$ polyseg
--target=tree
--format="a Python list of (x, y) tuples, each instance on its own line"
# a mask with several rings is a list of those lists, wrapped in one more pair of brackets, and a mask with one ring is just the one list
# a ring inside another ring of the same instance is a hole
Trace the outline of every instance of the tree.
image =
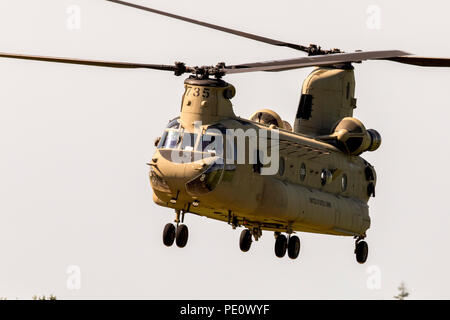
[(44, 296), (46, 295), (40, 296), (35, 295), (31, 298), (34, 300), (57, 300), (55, 295), (52, 294), (48, 297)]
[(402, 282), (398, 288), (399, 292), (399, 294), (393, 297), (396, 299), (399, 300), (403, 300), (410, 295), (404, 283)]

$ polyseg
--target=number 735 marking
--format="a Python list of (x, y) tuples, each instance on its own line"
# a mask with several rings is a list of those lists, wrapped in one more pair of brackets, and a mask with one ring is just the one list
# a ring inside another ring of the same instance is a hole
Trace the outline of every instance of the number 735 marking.
[(186, 96), (189, 96), (192, 92), (192, 96), (195, 97), (199, 97), (201, 94), (202, 98), (209, 98), (210, 96), (210, 90), (209, 88), (205, 88), (201, 89), (200, 87), (190, 87), (188, 86), (186, 90)]

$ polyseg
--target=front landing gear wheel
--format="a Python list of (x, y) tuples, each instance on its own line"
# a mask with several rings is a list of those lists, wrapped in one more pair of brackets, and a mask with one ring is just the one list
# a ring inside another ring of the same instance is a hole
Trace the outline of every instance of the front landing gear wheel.
[(284, 257), (286, 253), (287, 247), (287, 239), (285, 235), (281, 234), (277, 236), (275, 243), (275, 255), (280, 258)]
[(179, 224), (176, 230), (176, 245), (180, 248), (182, 248), (186, 246), (188, 239), (188, 227), (185, 225), (183, 224)]
[(245, 252), (249, 251), (250, 248), (252, 243), (252, 236), (250, 230), (246, 229), (242, 231), (240, 237), (239, 244), (241, 251)]
[(366, 242), (364, 241), (360, 241), (356, 243), (355, 248), (355, 253), (357, 262), (361, 264), (365, 263), (367, 259), (368, 255), (368, 246)]
[(175, 226), (171, 223), (167, 223), (165, 226), (163, 233), (163, 242), (165, 246), (169, 247), (173, 245), (175, 238)]
[(300, 239), (296, 236), (292, 236), (289, 238), (288, 245), (288, 254), (289, 258), (294, 259), (295, 259), (298, 257), (300, 250), (301, 245), (300, 244)]

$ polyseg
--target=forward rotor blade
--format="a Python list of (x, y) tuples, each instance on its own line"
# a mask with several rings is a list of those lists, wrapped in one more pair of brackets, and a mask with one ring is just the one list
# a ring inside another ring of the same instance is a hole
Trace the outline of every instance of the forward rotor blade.
[(285, 42), (265, 37), (260, 36), (245, 32), (212, 24), (201, 21), (188, 18), (183, 16), (177, 15), (147, 7), (123, 1), (117, 0), (105, 0), (107, 1), (131, 7), (146, 11), (165, 16), (198, 25), (228, 33), (243, 37), (277, 46), (286, 47), (306, 52), (308, 52), (309, 48), (301, 45)]
[(318, 66), (323, 66), (341, 64), (345, 63), (358, 62), (366, 60), (390, 59), (407, 56), (410, 54), (408, 53), (397, 50), (391, 50), (387, 51), (369, 51), (365, 52), (343, 53), (315, 56), (304, 57), (292, 59), (270, 61), (254, 63), (243, 64), (231, 66), (227, 66), (224, 71), (227, 74), (261, 71), (282, 71), (300, 68)]
[(26, 60), (49, 62), (69, 64), (83, 65), (103, 67), (120, 68), (125, 68), (129, 69), (142, 68), (159, 70), (168, 71), (176, 71), (180, 69), (175, 65), (166, 65), (146, 64), (140, 63), (118, 62), (101, 61), (64, 58), (55, 57), (39, 56), (16, 54), (4, 53), (0, 53), (0, 57), (4, 58), (8, 58)]
[(389, 60), (401, 63), (414, 65), (418, 66), (429, 67), (450, 67), (450, 58), (437, 58), (429, 57), (409, 56), (400, 56), (402, 57), (398, 57), (387, 59), (388, 60)]

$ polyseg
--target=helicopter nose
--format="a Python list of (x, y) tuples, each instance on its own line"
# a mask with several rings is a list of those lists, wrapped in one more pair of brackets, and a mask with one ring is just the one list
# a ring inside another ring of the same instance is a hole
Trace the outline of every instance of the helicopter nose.
[(215, 159), (212, 157), (202, 159), (195, 161), (185, 163), (181, 163), (172, 159), (169, 154), (166, 154), (165, 150), (159, 150), (152, 159), (152, 173), (150, 174), (156, 175), (165, 182), (170, 190), (173, 192), (179, 191), (184, 192), (186, 183), (190, 181), (199, 175), (214, 163)]

